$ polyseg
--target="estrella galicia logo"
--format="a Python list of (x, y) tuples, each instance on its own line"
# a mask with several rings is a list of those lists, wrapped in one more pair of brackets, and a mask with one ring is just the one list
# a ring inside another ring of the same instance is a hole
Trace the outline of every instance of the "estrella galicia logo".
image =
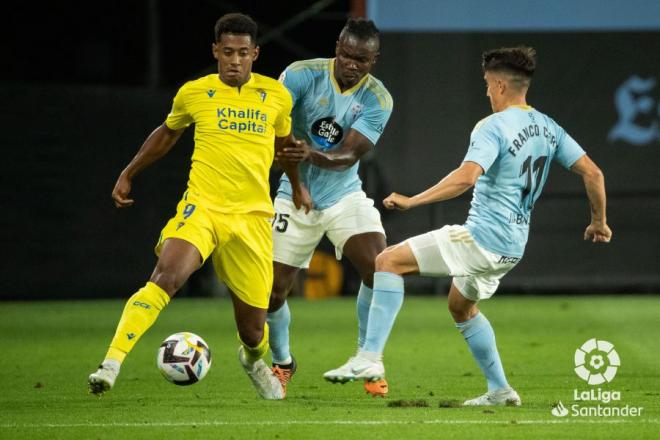
[(325, 149), (331, 148), (341, 141), (343, 134), (343, 130), (341, 126), (335, 122), (334, 117), (326, 117), (313, 122), (311, 129), (311, 134), (314, 141)]
[(584, 343), (581, 347), (576, 350), (574, 358), (575, 362), (575, 371), (578, 376), (590, 385), (598, 385), (607, 382), (611, 382), (614, 378), (621, 363), (620, 358), (612, 343), (604, 340), (597, 340), (593, 338)]
[(614, 99), (619, 118), (617, 123), (609, 132), (608, 139), (611, 143), (621, 141), (634, 145), (646, 145), (656, 141), (660, 141), (660, 101), (654, 95), (653, 90), (656, 85), (656, 79), (651, 77), (646, 79), (633, 75), (620, 85), (615, 94)]

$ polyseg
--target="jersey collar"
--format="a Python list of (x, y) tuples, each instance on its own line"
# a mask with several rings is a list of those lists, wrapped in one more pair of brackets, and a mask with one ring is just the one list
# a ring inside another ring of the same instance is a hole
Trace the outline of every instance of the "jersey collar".
[(526, 111), (529, 110), (533, 110), (533, 107), (529, 105), (511, 105), (507, 107), (507, 109), (512, 108), (518, 108)]
[(365, 75), (358, 83), (349, 89), (342, 92), (340, 87), (334, 75), (334, 63), (337, 58), (330, 58), (329, 61), (329, 74), (331, 82), (336, 92), (342, 94), (340, 95), (347, 96), (353, 94), (357, 90), (365, 83), (367, 79), (370, 74)]
[[(228, 85), (221, 80), (219, 76), (220, 75), (216, 73), (214, 76), (218, 85), (218, 88), (225, 89), (238, 89), (237, 87)], [(255, 82), (255, 76), (254, 72), (251, 72), (250, 77), (247, 82), (242, 85), (241, 89), (245, 87), (252, 87)]]

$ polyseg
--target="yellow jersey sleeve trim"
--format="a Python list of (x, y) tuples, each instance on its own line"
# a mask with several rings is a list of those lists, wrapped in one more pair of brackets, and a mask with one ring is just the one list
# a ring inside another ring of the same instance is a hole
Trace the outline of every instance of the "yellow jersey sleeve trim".
[(393, 110), (393, 100), (390, 94), (381, 83), (374, 78), (370, 75), (367, 75), (370, 77), (365, 86), (368, 90), (374, 94), (383, 110)]
[(293, 63), (289, 66), (288, 70), (293, 71), (297, 71), (307, 69), (316, 71), (327, 70), (327, 59), (311, 59), (309, 60), (305, 60), (297, 61)]

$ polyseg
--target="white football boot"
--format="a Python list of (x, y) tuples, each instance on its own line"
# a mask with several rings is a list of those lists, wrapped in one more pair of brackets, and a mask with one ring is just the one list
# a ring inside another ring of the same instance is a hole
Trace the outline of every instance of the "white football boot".
[(120, 364), (118, 361), (111, 359), (105, 359), (97, 370), (88, 377), (89, 392), (97, 395), (101, 395), (109, 390), (113, 387), (120, 370)]
[(247, 360), (243, 346), (240, 346), (238, 352), (239, 360), (243, 368), (261, 397), (268, 400), (280, 400), (284, 398), (285, 393), (282, 385), (271, 369), (267, 365), (262, 358), (251, 365)]
[(336, 369), (325, 372), (323, 378), (334, 383), (344, 383), (358, 379), (364, 379), (370, 381), (376, 381), (385, 377), (385, 370), (382, 361), (374, 361), (357, 355), (351, 358), (343, 365)]
[(463, 406), (521, 406), (521, 401), (520, 397), (516, 391), (510, 387), (501, 389), (490, 391), (474, 399), (466, 400), (463, 404)]

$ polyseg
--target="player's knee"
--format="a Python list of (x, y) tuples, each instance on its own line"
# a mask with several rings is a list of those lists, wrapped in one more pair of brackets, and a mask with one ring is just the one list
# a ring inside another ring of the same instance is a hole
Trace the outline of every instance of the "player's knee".
[(471, 304), (466, 302), (458, 301), (454, 299), (450, 296), (448, 300), (448, 309), (454, 321), (458, 323), (467, 321), (473, 317), (479, 312), (475, 304)]
[(277, 277), (274, 281), (269, 304), (269, 312), (273, 312), (278, 310), (284, 303), (292, 287), (292, 281), (285, 279), (277, 279)]
[(150, 281), (156, 284), (164, 290), (171, 297), (173, 297), (186, 280), (186, 279), (178, 274), (175, 270), (164, 267), (158, 264), (150, 279)]
[(387, 249), (383, 251), (376, 256), (375, 263), (375, 271), (380, 272), (386, 272), (397, 273), (397, 266), (394, 261), (392, 257), (392, 253)]

